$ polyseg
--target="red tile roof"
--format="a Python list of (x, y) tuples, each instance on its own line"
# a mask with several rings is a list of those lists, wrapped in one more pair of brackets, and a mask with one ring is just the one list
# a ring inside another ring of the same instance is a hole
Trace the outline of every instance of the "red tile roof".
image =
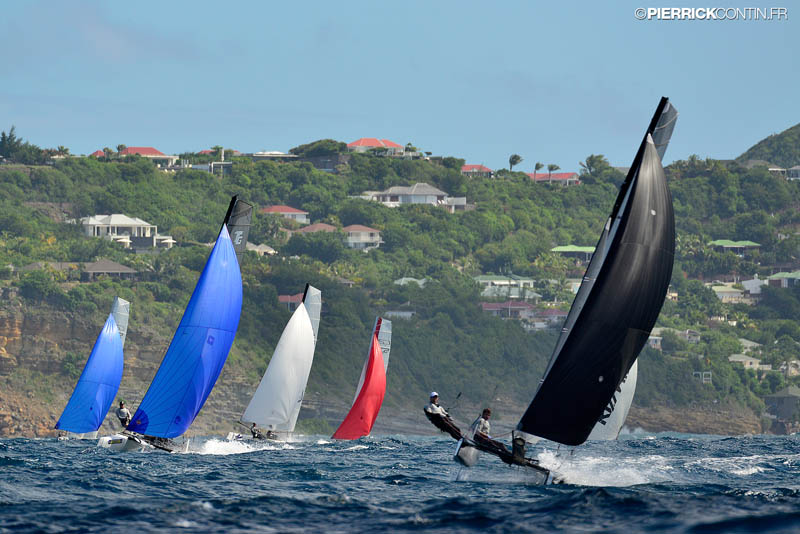
[(303, 233), (326, 232), (332, 232), (336, 231), (336, 227), (325, 223), (316, 223), (306, 226), (295, 231), (297, 233)]
[(296, 303), (298, 304), (302, 302), (303, 297), (304, 293), (303, 292), (293, 295), (278, 295), (278, 299), (280, 303)]
[(132, 155), (137, 154), (143, 156), (165, 156), (165, 154), (158, 150), (152, 147), (126, 147), (121, 153), (121, 155)]
[(261, 213), (287, 213), (308, 214), (308, 212), (287, 206), (283, 205), (275, 205), (273, 206), (265, 207), (261, 209)]
[(104, 157), (105, 155), (106, 154), (102, 151), (104, 150), (98, 150), (89, 155), (91, 156), (100, 157)]
[(350, 225), (343, 228), (343, 232), (379, 232), (379, 230), (371, 228), (366, 226), (360, 225), (354, 224), (356, 225)]
[(552, 175), (548, 176), (548, 173), (526, 173), (530, 178), (536, 181), (540, 181), (552, 179), (553, 180), (559, 180), (561, 181), (571, 179), (578, 180), (579, 176), (576, 172), (566, 172), (564, 173), (552, 173)]
[(477, 164), (466, 164), (461, 167), (461, 172), (470, 172), (489, 173), (494, 172), (489, 168), (483, 165)]
[(362, 147), (379, 148), (403, 148), (403, 146), (396, 143), (387, 139), (380, 140), (376, 138), (361, 138), (357, 140), (348, 144), (348, 148)]

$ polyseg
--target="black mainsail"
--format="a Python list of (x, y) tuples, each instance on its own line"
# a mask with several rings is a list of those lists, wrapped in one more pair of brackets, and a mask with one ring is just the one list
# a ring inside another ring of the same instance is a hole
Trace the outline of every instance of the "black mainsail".
[(677, 119), (677, 111), (666, 98), (662, 98), (652, 119), (605, 226), (536, 394), (517, 426), (517, 431), (538, 436), (571, 446), (579, 445), (586, 440), (610, 399), (645, 344), (661, 309), (672, 273), (675, 244), (674, 217), (671, 198), (661, 163)]

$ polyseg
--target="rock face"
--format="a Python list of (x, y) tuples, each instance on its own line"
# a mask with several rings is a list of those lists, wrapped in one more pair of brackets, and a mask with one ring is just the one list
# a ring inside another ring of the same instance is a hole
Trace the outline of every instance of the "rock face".
[[(68, 351), (83, 356), (77, 364), (80, 372), (103, 324), (89, 318), (49, 309), (26, 308), (6, 302), (0, 309), (0, 436), (55, 436), (57, 432), (53, 428), (73, 389), (78, 377), (65, 374), (64, 360)], [(118, 399), (124, 399), (132, 412), (138, 406), (169, 344), (169, 336), (131, 324), (126, 341), (124, 371)], [(189, 435), (223, 434), (232, 429), (257, 384), (243, 378), (231, 366), (226, 366), (200, 414), (190, 429)], [(107, 417), (99, 432), (106, 433), (120, 430), (119, 424), (111, 412)]]
[(757, 434), (762, 432), (760, 420), (755, 414), (746, 412), (728, 411), (721, 409), (682, 407), (678, 408), (664, 407), (652, 407), (644, 408), (633, 405), (629, 413), (625, 425), (632, 429), (640, 428), (651, 432), (670, 431), (688, 433), (728, 435)]

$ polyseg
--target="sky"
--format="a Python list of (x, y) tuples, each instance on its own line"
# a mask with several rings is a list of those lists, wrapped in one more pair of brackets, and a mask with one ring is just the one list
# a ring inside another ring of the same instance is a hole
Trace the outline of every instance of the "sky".
[(629, 165), (660, 96), (668, 96), (681, 114), (664, 162), (697, 156), (732, 159), (763, 138), (800, 123), (800, 4), (711, 2), (725, 8), (786, 6), (788, 20), (637, 20), (636, 8), (682, 7), (686, 4), (633, 2), (433, 1), (390, 2), (330, 0), (317, 2), (50, 2), (24, 1), (5, 4), (0, 19), (0, 130), (15, 125), (17, 134), (40, 147), (68, 146), (73, 154), (87, 154), (107, 146), (152, 146), (172, 155), (221, 145), (245, 152), (280, 150), (325, 138), (350, 142), (362, 137), (381, 137), (440, 155), (458, 157), (496, 169), (508, 166), (509, 155), (516, 153), (524, 159), (517, 169), (530, 172), (537, 161), (574, 172), (589, 154), (604, 154), (613, 165)]

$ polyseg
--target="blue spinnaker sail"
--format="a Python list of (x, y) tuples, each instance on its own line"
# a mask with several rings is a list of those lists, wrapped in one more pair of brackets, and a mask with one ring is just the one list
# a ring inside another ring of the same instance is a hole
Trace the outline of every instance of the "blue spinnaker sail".
[(93, 432), (99, 429), (112, 403), (120, 385), (123, 371), (123, 344), (117, 325), (112, 314), (110, 314), (96, 342), (71, 396), (55, 427), (56, 429), (79, 433)]
[(146, 394), (128, 426), (128, 430), (155, 437), (170, 438), (179, 436), (185, 432), (198, 414), (211, 391), (227, 358), (239, 323), (242, 301), (242, 281), (235, 250), (224, 224), (165, 356)]

